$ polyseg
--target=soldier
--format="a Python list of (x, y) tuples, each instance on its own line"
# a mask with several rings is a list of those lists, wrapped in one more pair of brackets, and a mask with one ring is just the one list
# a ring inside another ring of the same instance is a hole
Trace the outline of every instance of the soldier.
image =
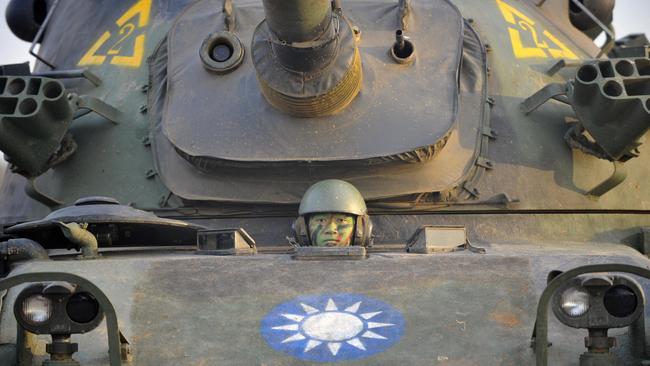
[(372, 224), (368, 216), (365, 202), (363, 197), (357, 189), (351, 184), (341, 180), (325, 180), (312, 185), (304, 194), (299, 207), (299, 218), (294, 222), (293, 229), (299, 244), (303, 246), (343, 247), (353, 245), (367, 246), (371, 243), (372, 235)]

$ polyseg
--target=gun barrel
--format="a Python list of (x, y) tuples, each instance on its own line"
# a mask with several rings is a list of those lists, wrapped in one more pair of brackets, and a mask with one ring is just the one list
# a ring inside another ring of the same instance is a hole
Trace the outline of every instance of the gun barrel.
[(327, 30), (331, 20), (331, 2), (328, 0), (263, 0), (263, 4), (265, 11), (266, 20), (270, 28), (280, 40), (289, 43), (311, 41), (317, 39)]

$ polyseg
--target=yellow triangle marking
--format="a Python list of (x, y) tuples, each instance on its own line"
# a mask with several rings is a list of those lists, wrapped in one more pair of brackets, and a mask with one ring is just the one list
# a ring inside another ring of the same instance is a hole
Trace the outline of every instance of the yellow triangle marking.
[(101, 65), (105, 60), (107, 56), (99, 55), (94, 55), (97, 51), (110, 37), (110, 32), (106, 31), (100, 37), (91, 47), (81, 59), (78, 64), (78, 65), (82, 66), (87, 65)]
[(501, 0), (496, 0), (497, 4), (503, 15), (505, 20), (509, 23), (516, 24), (516, 20), (515, 16), (523, 20), (532, 25), (535, 25), (535, 22), (531, 19), (513, 7), (506, 3)]
[(133, 17), (138, 16), (138, 27), (140, 28), (144, 27), (148, 24), (149, 20), (151, 5), (151, 0), (140, 0), (124, 13), (116, 22), (116, 23), (120, 28), (128, 21)]
[(535, 57), (546, 58), (547, 56), (543, 49), (535, 47), (527, 47), (523, 46), (523, 44), (520, 33), (518, 30), (511, 28), (508, 29), (510, 35), (511, 41), (513, 47), (513, 51), (516, 58), (533, 58)]
[(101, 35), (84, 55), (78, 63), (79, 66), (92, 65), (103, 65), (110, 56), (110, 64), (118, 66), (132, 67), (136, 68), (141, 65), (144, 55), (145, 41), (146, 37), (144, 33), (136, 36), (134, 40), (132, 55), (121, 55), (122, 43), (128, 39), (132, 39), (131, 36), (136, 28), (136, 17), (137, 19), (137, 28), (142, 28), (148, 25), (149, 22), (152, 0), (139, 0), (117, 19), (115, 23), (119, 28), (118, 39), (114, 41), (107, 51), (99, 51), (113, 36), (110, 31), (106, 31)]
[(142, 34), (136, 37), (134, 47), (134, 53), (130, 56), (121, 56), (117, 55), (112, 57), (110, 63), (114, 65), (120, 66), (135, 67), (139, 67), (143, 58), (144, 53), (145, 37), (146, 35)]
[(543, 34), (547, 38), (560, 49), (549, 48), (549, 51), (553, 57), (558, 58), (574, 59), (575, 60), (580, 58), (560, 41), (554, 36), (549, 32), (546, 29)]
[[(548, 58), (550, 57), (558, 59), (562, 58), (567, 59), (578, 59), (579, 57), (558, 39), (547, 30), (541, 29), (542, 38), (538, 34), (538, 30), (533, 20), (512, 6), (501, 0), (495, 0), (506, 22), (510, 23), (514, 27), (508, 27), (508, 31), (515, 58), (521, 59), (530, 58)], [(532, 39), (532, 48), (525, 45), (523, 34), (528, 34), (527, 40)]]

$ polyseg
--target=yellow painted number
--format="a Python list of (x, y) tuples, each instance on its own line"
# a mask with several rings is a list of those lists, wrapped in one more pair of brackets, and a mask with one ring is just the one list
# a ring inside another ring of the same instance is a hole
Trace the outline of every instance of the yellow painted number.
[[(118, 28), (117, 32), (113, 33), (107, 29), (90, 47), (78, 63), (79, 66), (94, 65), (101, 65), (107, 62), (113, 65), (136, 68), (141, 66), (144, 55), (144, 51), (146, 35), (142, 30), (148, 25), (149, 21), (152, 0), (139, 0), (121, 16), (115, 23)], [(128, 50), (132, 50), (129, 54), (125, 54)], [(127, 45), (133, 45), (129, 48)]]
[(578, 56), (547, 30), (541, 28), (530, 18), (502, 0), (495, 0), (505, 20), (511, 25), (508, 29), (508, 31), (513, 49), (514, 56), (519, 59), (536, 58), (578, 59)]
[(127, 23), (122, 27), (120, 28), (118, 33), (122, 36), (111, 46), (107, 52), (108, 55), (115, 55), (120, 53), (121, 48), (121, 44), (132, 34), (135, 29), (135, 25), (131, 23)]

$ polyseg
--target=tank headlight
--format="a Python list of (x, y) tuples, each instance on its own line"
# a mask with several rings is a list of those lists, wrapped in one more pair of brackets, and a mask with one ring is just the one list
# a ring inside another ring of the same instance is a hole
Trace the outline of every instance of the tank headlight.
[(66, 306), (66, 311), (69, 318), (73, 321), (77, 323), (85, 324), (95, 320), (99, 312), (99, 305), (96, 299), (88, 293), (77, 293), (70, 297)]
[(40, 325), (45, 323), (51, 318), (53, 306), (51, 299), (39, 294), (35, 294), (27, 297), (23, 300), (21, 308), (21, 315), (23, 320), (28, 323), (34, 325)]
[(595, 273), (576, 277), (566, 282), (554, 293), (552, 309), (559, 321), (570, 327), (588, 329), (602, 329), (621, 328), (631, 325), (643, 313), (645, 301), (642, 289), (638, 283), (631, 278), (622, 275), (605, 273)]
[(590, 305), (589, 301), (590, 297), (589, 293), (582, 287), (572, 287), (567, 289), (562, 293), (560, 303), (561, 308), (564, 313), (570, 317), (579, 317), (585, 314), (589, 309)]
[(607, 290), (604, 296), (604, 305), (607, 312), (616, 317), (622, 318), (631, 315), (637, 309), (638, 299), (636, 294), (630, 287), (623, 285), (616, 285)]
[(102, 321), (104, 314), (97, 299), (84, 289), (66, 282), (53, 282), (49, 283), (39, 283), (25, 288), (16, 298), (14, 305), (14, 314), (19, 324), (26, 330), (32, 333), (37, 334), (65, 335), (86, 333), (97, 327)]

